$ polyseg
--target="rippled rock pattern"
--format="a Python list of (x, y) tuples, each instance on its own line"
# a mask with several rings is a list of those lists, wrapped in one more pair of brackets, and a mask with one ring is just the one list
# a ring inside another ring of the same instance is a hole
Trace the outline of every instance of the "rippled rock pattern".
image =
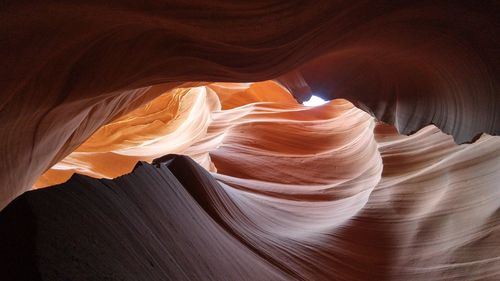
[(192, 81), (256, 81), (276, 78), (300, 99), (310, 94), (310, 89), (325, 98), (348, 98), (364, 109), (372, 111), (378, 118), (393, 124), (403, 133), (414, 132), (431, 123), (454, 136), (458, 144), (472, 140), (481, 132), (496, 135), (500, 133), (499, 111), (500, 55), (499, 51), (500, 7), (497, 1), (483, 1), (479, 4), (469, 1), (440, 2), (424, 1), (402, 3), (361, 1), (353, 3), (349, 2), (319, 1), (312, 3), (283, 2), (279, 3), (209, 3), (202, 1), (177, 2), (141, 1), (73, 1), (66, 3), (22, 1), (3, 1), (0, 11), (1, 61), (0, 129), (2, 133), (0, 168), (0, 206), (4, 206), (16, 196), (29, 189), (41, 174), (77, 148), (100, 127), (170, 89), (183, 85), (193, 86)]
[[(207, 3), (203, 1), (72, 1), (68, 3), (20, 0), (0, 3), (0, 88), (0, 153), (0, 280), (500, 280), (499, 192), (500, 166), (500, 8), (499, 1), (422, 1), (398, 3), (379, 1), (292, 3)], [(314, 94), (331, 101), (319, 107), (306, 107), (299, 104)]]
[[(194, 219), (197, 223), (214, 222), (228, 235), (236, 239), (241, 250), (253, 252), (280, 278), (303, 280), (451, 280), (493, 280), (499, 276), (498, 217), (500, 190), (497, 183), (500, 178), (500, 138), (484, 135), (472, 144), (457, 145), (452, 138), (433, 126), (426, 127), (411, 136), (399, 135), (393, 126), (378, 122), (346, 100), (334, 100), (319, 107), (303, 107), (277, 82), (268, 81), (253, 84), (216, 83), (198, 87), (173, 90), (101, 128), (79, 148), (39, 178), (38, 187), (63, 182), (75, 172), (95, 177), (113, 178), (132, 171), (137, 160), (169, 164), (169, 169), (194, 200), (190, 204), (202, 207), (204, 212)], [(168, 153), (186, 154), (195, 159), (168, 156), (152, 160)], [(258, 280), (251, 276), (240, 275), (241, 279)], [(140, 190), (149, 182), (133, 185)], [(219, 280), (220, 276), (200, 278)], [(205, 250), (186, 248), (188, 252)], [(157, 218), (162, 223), (171, 219)], [(73, 178), (62, 186), (71, 185)], [(201, 259), (195, 263), (207, 263)]]
[[(208, 215), (190, 194), (198, 191), (187, 185), (183, 186), (184, 178), (179, 178), (175, 171), (165, 166), (157, 167), (146, 164), (138, 164), (133, 173), (113, 180), (99, 180), (77, 175), (64, 184), (55, 187), (24, 193), (0, 213), (2, 280), (280, 280), (284, 278), (276, 270), (229, 234)], [(176, 169), (186, 170), (199, 168), (201, 176), (195, 184), (199, 186), (216, 184), (210, 176), (189, 159), (180, 157), (172, 164)], [(193, 176), (192, 172), (184, 172), (181, 176)]]

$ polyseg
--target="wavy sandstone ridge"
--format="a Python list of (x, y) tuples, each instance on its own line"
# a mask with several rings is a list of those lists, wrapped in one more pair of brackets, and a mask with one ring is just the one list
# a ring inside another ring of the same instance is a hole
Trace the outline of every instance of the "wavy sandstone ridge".
[[(411, 136), (400, 136), (393, 126), (375, 122), (372, 117), (345, 100), (334, 100), (319, 107), (303, 107), (277, 82), (268, 81), (254, 84), (219, 83), (170, 91), (101, 128), (78, 149), (48, 171), (38, 181), (39, 186), (64, 182), (74, 171), (91, 176), (112, 178), (131, 172), (112, 181), (75, 176), (60, 186), (28, 193), (5, 211), (20, 207), (30, 218), (4, 218), (5, 221), (28, 221), (24, 227), (37, 229), (27, 238), (34, 241), (22, 258), (35, 261), (28, 268), (44, 279), (77, 278), (102, 278), (116, 271), (130, 279), (220, 280), (234, 275), (243, 280), (451, 280), (494, 280), (500, 276), (498, 215), (500, 192), (496, 185), (500, 177), (500, 138), (484, 135), (472, 144), (457, 145), (452, 138), (433, 126), (426, 127)], [(64, 249), (85, 239), (85, 230), (96, 234), (95, 243), (103, 247), (101, 259), (114, 258), (118, 263), (97, 270), (81, 269), (80, 263), (93, 268), (95, 260), (92, 244), (79, 244), (75, 258), (67, 258)], [(81, 217), (83, 221), (74, 226), (66, 245), (54, 247), (52, 233), (67, 226), (65, 221)], [(114, 214), (127, 217), (123, 223), (104, 226)], [(118, 243), (130, 244), (134, 252), (115, 253)], [(197, 234), (219, 250), (196, 244)], [(182, 231), (195, 222), (199, 227), (187, 236)], [(194, 159), (178, 156), (156, 157), (172, 153), (189, 155)], [(227, 249), (232, 253), (230, 261), (219, 260), (219, 255), (228, 256)], [(156, 168), (145, 163), (135, 166), (138, 160), (156, 163)], [(179, 200), (183, 207), (173, 207), (173, 200)], [(211, 268), (202, 275), (197, 268)], [(131, 269), (134, 258), (142, 261)], [(121, 213), (132, 208), (138, 214)], [(45, 256), (41, 262), (32, 256)], [(108, 207), (100, 211), (101, 203)], [(182, 263), (185, 257), (191, 264)]]
[[(350, 187), (349, 183), (337, 186), (341, 195), (345, 194), (344, 186), (354, 193), (351, 197), (337, 198), (322, 196), (323, 190), (315, 192), (321, 199), (303, 195), (289, 196), (285, 190), (266, 195), (251, 185), (244, 190), (214, 179), (207, 171), (185, 156), (168, 156), (155, 161), (156, 167), (142, 162), (131, 174), (112, 180), (98, 180), (78, 175), (59, 186), (28, 192), (17, 199), (0, 213), (0, 236), (3, 240), (1, 262), (5, 280), (59, 280), (63, 279), (80, 280), (96, 279), (129, 280), (341, 280), (496, 280), (499, 276), (498, 225), (498, 190), (495, 184), (498, 180), (499, 140), (492, 154), (491, 139), (481, 139), (475, 144), (458, 150), (454, 143), (435, 129), (419, 131), (446, 151), (416, 162), (407, 147), (412, 146), (414, 139), (401, 138), (383, 126), (379, 136), (385, 140), (382, 155), (385, 165), (394, 165), (394, 153), (401, 153), (404, 173), (388, 170), (380, 184), (367, 192)], [(485, 168), (478, 177), (470, 176), (474, 166), (468, 165), (479, 155)], [(418, 178), (432, 184), (422, 185)], [(443, 180), (443, 170), (449, 171)], [(488, 194), (484, 198), (476, 194)]]
[(467, 1), (442, 2), (424, 1), (402, 3), (361, 1), (355, 3), (330, 1), (310, 3), (209, 3), (199, 1), (160, 3), (156, 1), (73, 1), (66, 3), (28, 1), (5, 1), (0, 10), (1, 61), (0, 78), (0, 111), (2, 139), (0, 143), (0, 208), (31, 187), (39, 175), (71, 153), (100, 127), (171, 89), (190, 81), (256, 81), (276, 78), (300, 99), (310, 94), (310, 90), (326, 98), (347, 98), (366, 110), (370, 110), (380, 119), (393, 124), (403, 133), (414, 132), (431, 123), (453, 136), (458, 143), (469, 141), (482, 132), (495, 136), (500, 132), (498, 92), (500, 88), (499, 18), (500, 6), (497, 1), (488, 1), (478, 4)]

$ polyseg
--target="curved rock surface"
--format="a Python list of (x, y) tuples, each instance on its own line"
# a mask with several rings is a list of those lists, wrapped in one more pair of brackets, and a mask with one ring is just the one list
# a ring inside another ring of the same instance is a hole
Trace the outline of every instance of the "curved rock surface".
[(314, 3), (207, 3), (203, 1), (176, 2), (138, 1), (86, 1), (63, 3), (48, 1), (4, 1), (0, 10), (1, 61), (0, 86), (4, 94), (0, 98), (1, 140), (0, 179), (1, 207), (32, 186), (38, 176), (73, 151), (102, 126), (168, 90), (190, 81), (254, 81), (277, 78), (300, 99), (311, 90), (325, 98), (344, 97), (367, 107), (379, 118), (395, 125), (403, 133), (414, 132), (431, 123), (454, 136), (458, 143), (469, 141), (482, 132), (497, 135), (500, 131), (498, 94), (500, 77), (499, 6), (498, 1), (485, 1), (478, 4), (467, 1), (442, 2), (424, 1), (399, 3), (362, 1), (354, 2), (319, 1)]
[[(180, 182), (176, 173), (167, 167), (157, 167), (146, 164), (139, 164), (131, 174), (113, 180), (99, 180), (77, 175), (64, 184), (54, 187), (26, 193), (11, 203), (0, 215), (1, 261), (2, 280), (285, 280), (286, 275), (279, 272), (229, 234), (219, 225), (198, 205), (189, 192), (196, 192)], [(180, 163), (182, 170), (196, 167), (193, 162)], [(210, 175), (205, 172), (200, 184), (210, 184)]]
[[(475, 143), (459, 145), (435, 126), (428, 126), (409, 136), (399, 135), (394, 127), (380, 122), (347, 101), (337, 99), (318, 107), (305, 107), (297, 103), (287, 91), (274, 81), (258, 83), (214, 83), (198, 87), (173, 90), (101, 128), (80, 147), (42, 176), (37, 183), (39, 187), (65, 181), (74, 171), (95, 177), (116, 177), (131, 171), (138, 160), (151, 162), (161, 154), (179, 153), (191, 156), (200, 166), (187, 158), (169, 156), (154, 160), (157, 164), (166, 163), (181, 185), (176, 187), (187, 191), (194, 200), (187, 203), (202, 206), (204, 213), (194, 215), (197, 222), (214, 221), (226, 235), (235, 238), (242, 251), (249, 251), (261, 258), (256, 267), (262, 262), (282, 279), (313, 280), (494, 280), (499, 276), (500, 257), (498, 232), (500, 191), (496, 186), (500, 176), (500, 138), (483, 134)], [(142, 189), (143, 182), (122, 187)], [(211, 263), (200, 258), (197, 262), (212, 268)], [(252, 276), (242, 273), (241, 279), (257, 280)], [(190, 255), (201, 249), (183, 248)], [(74, 178), (60, 187), (71, 188)], [(200, 278), (218, 280), (217, 275)], [(148, 173), (141, 173), (140, 177), (149, 177)], [(137, 168), (129, 177), (136, 176)], [(154, 218), (163, 221), (171, 218)]]
[[(393, 3), (376, 1), (336, 2), (229, 3), (133, 1), (74, 1), (67, 3), (4, 0), (0, 8), (0, 88), (0, 153), (0, 279), (18, 280), (354, 280), (500, 280), (500, 188), (500, 100), (500, 2), (426, 1)], [(299, 103), (314, 94), (332, 101), (317, 107), (305, 107)], [(59, 184), (50, 188), (30, 191), (15, 199), (26, 190)]]
[[(378, 138), (384, 139), (381, 154), (387, 168), (380, 183), (368, 191), (356, 189), (350, 182), (336, 186), (330, 193), (337, 196), (326, 196), (324, 190), (313, 192), (306, 185), (301, 188), (310, 194), (290, 194), (285, 188), (267, 194), (249, 184), (243, 190), (244, 183), (234, 187), (223, 179), (216, 181), (207, 171), (185, 156), (168, 156), (155, 160), (156, 167), (145, 163), (138, 165), (131, 174), (112, 180), (99, 180), (77, 175), (62, 185), (25, 193), (0, 213), (0, 236), (2, 240), (1, 267), (5, 280), (227, 280), (367, 280), (494, 280), (499, 277), (498, 224), (499, 192), (497, 187), (498, 173), (499, 141), (491, 148), (491, 139), (482, 139), (468, 147), (457, 147), (448, 136), (443, 136), (436, 128), (428, 128), (415, 134), (428, 136), (429, 141), (442, 148), (415, 162), (412, 137), (397, 137), (389, 128), (381, 126)], [(473, 164), (479, 155), (482, 172), (478, 175)], [(353, 191), (350, 197), (344, 197), (346, 189)], [(277, 166), (268, 173), (279, 172)]]

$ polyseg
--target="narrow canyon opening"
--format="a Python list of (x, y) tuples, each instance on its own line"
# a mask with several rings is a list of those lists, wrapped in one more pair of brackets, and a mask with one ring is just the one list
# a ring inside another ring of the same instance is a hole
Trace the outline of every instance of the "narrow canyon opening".
[(324, 104), (328, 102), (326, 101), (320, 97), (316, 96), (317, 95), (312, 95), (310, 99), (301, 103), (305, 106), (319, 106)]

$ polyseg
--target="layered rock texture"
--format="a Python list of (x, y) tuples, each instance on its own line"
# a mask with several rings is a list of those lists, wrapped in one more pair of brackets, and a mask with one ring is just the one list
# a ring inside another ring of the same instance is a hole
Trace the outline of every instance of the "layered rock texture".
[[(73, 1), (63, 4), (49, 1), (5, 1), (0, 8), (0, 85), (4, 94), (0, 96), (0, 262), (0, 280), (500, 280), (500, 96), (500, 6), (498, 2), (426, 1), (393, 3), (376, 1), (295, 3), (265, 3), (121, 1)], [(301, 105), (314, 94), (330, 101), (314, 108)]]
[(472, 144), (458, 144), (434, 126), (427, 126), (411, 136), (400, 135), (393, 126), (379, 122), (346, 100), (334, 100), (317, 107), (306, 107), (298, 104), (291, 94), (275, 81), (256, 83), (214, 83), (192, 88), (175, 89), (100, 128), (87, 141), (41, 176), (36, 183), (37, 188), (60, 183), (56, 186), (26, 193), (8, 206), (1, 214), (6, 269), (12, 278), (28, 273), (44, 280), (84, 280), (91, 279), (134, 280), (493, 280), (500, 276), (499, 218), (500, 138), (484, 134)]

